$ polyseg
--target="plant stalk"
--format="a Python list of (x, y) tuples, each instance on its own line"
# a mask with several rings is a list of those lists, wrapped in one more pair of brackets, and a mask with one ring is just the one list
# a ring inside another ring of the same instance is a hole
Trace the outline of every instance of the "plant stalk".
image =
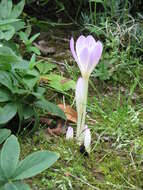
[(84, 97), (83, 102), (80, 103), (82, 104), (81, 107), (82, 108), (79, 112), (78, 115), (77, 130), (77, 134), (76, 136), (79, 143), (80, 144), (82, 144), (84, 140), (84, 129), (85, 125), (86, 113), (87, 97), (88, 91), (88, 78), (83, 78), (84, 84)]

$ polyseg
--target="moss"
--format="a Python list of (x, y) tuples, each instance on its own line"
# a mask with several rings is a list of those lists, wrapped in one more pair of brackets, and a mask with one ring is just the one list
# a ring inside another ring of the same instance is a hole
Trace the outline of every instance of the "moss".
[(133, 167), (130, 156), (130, 152), (124, 150), (120, 151), (113, 149), (108, 142), (101, 142), (99, 146), (92, 152), (89, 157), (85, 157), (79, 152), (79, 148), (74, 141), (66, 141), (64, 137), (50, 137), (46, 136), (42, 130), (37, 134), (33, 134), (33, 136), (28, 136), (20, 140), (22, 149), (22, 156), (24, 156), (31, 152), (44, 149), (60, 153), (60, 158), (53, 166), (37, 176), (27, 182), (32, 186), (32, 190), (37, 189), (42, 190), (55, 189), (60, 190), (64, 189), (85, 190), (91, 190), (97, 188), (105, 190), (112, 189), (129, 189), (132, 185), (137, 186), (141, 185), (141, 180), (143, 179), (143, 175), (140, 171), (142, 167), (135, 168)]

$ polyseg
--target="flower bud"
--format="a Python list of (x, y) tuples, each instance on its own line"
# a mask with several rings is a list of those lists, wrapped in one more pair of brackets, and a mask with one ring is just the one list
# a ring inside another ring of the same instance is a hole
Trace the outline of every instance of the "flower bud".
[(66, 138), (67, 140), (72, 139), (73, 139), (73, 128), (72, 127), (68, 127), (66, 134)]

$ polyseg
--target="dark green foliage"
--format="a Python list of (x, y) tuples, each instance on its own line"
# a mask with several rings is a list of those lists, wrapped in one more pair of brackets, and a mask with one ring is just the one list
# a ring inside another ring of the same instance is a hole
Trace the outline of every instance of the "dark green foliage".
[(7, 41), (11, 39), (16, 32), (21, 29), (24, 28), (24, 22), (20, 21), (18, 18), (22, 12), (24, 7), (25, 1), (26, 0), (21, 0), (17, 5), (13, 6), (12, 1), (13, 0), (2, 0), (0, 4), (0, 40), (7, 40)]
[(26, 157), (24, 160), (20, 161), (19, 162), (20, 148), (17, 138), (13, 135), (11, 135), (6, 141), (3, 146), (0, 155), (0, 189), (3, 190), (30, 190), (30, 187), (19, 180), (28, 179), (26, 178), (32, 177), (40, 173), (51, 166), (59, 157), (60, 156), (56, 153), (51, 152), (47, 151), (38, 151)]

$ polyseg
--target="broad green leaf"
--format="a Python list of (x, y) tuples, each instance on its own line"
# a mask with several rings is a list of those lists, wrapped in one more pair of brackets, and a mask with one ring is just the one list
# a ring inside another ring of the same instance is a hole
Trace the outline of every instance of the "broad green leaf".
[(33, 46), (28, 46), (27, 49), (28, 52), (31, 52), (36, 54), (37, 55), (41, 55), (41, 53), (37, 47)]
[[(1, 163), (0, 165), (0, 187), (5, 184), (7, 180), (1, 166)], [(0, 159), (1, 157), (1, 150), (0, 152)]]
[(76, 85), (75, 81), (74, 81), (70, 79), (65, 78), (59, 75), (53, 74), (49, 74), (51, 75), (46, 75), (46, 79), (47, 78), (49, 82), (49, 86), (50, 86), (58, 91), (65, 92), (71, 89), (75, 89), (75, 85)]
[(20, 54), (19, 49), (19, 45), (18, 45), (13, 41), (4, 41), (3, 44), (4, 47), (7, 47), (11, 49), (11, 51), (13, 51), (14, 56), (19, 56)]
[(22, 12), (25, 4), (25, 0), (21, 0), (17, 5), (15, 5), (10, 15), (11, 18), (18, 18)]
[(0, 62), (0, 70), (10, 71), (11, 69), (12, 68), (10, 63), (4, 63)]
[(20, 70), (25, 70), (25, 74), (27, 71), (29, 62), (25, 60), (20, 60), (18, 65), (17, 63), (13, 64), (12, 65), (13, 70), (18, 69), (16, 70), (22, 71)]
[(10, 100), (11, 100), (11, 95), (9, 91), (5, 89), (4, 90), (1, 86), (0, 91), (0, 102), (6, 102)]
[(41, 74), (45, 74), (49, 72), (50, 71), (52, 71), (55, 67), (56, 69), (56, 65), (48, 62), (40, 62), (36, 64), (37, 69), (38, 69)]
[(5, 19), (8, 18), (11, 12), (12, 8), (12, 0), (2, 0), (0, 4), (0, 17), (1, 19)]
[(4, 190), (3, 187), (3, 185), (7, 182), (0, 179), (0, 190)]
[(0, 145), (2, 143), (10, 136), (11, 132), (10, 130), (6, 129), (0, 129)]
[(18, 21), (20, 21), (20, 19), (10, 19), (12, 18), (8, 19), (0, 20), (0, 26), (8, 24), (14, 23)]
[(38, 81), (38, 77), (27, 76), (23, 78), (23, 81), (27, 86), (31, 91), (32, 89), (35, 85), (36, 85)]
[(27, 69), (26, 75), (28, 75), (35, 76), (35, 77), (39, 76), (39, 72), (35, 69), (29, 69), (28, 71)]
[(16, 104), (12, 103), (7, 103), (5, 106), (1, 107), (0, 108), (0, 124), (5, 124), (15, 116), (17, 112), (17, 108)]
[(15, 28), (15, 32), (16, 32), (24, 28), (25, 26), (25, 22), (24, 22), (20, 20), (17, 21), (19, 22), (13, 22), (11, 25)]
[(26, 106), (28, 105), (24, 106), (23, 107), (23, 115), (25, 120), (26, 120), (33, 116), (34, 114), (33, 108), (30, 106)]
[(28, 187), (30, 186), (26, 184), (21, 182), (16, 182), (14, 183), (17, 188), (17, 190), (30, 190), (32, 188)]
[(37, 99), (41, 99), (44, 98), (44, 94), (46, 90), (45, 88), (41, 87), (37, 87), (37, 88), (36, 92), (33, 92), (30, 94), (34, 95)]
[(28, 185), (21, 182), (10, 182), (6, 184), (5, 184), (2, 190), (30, 190), (30, 187)]
[(15, 185), (11, 182), (10, 182), (6, 184), (5, 184), (3, 188), (1, 189), (4, 190), (18, 190)]
[(16, 63), (14, 64), (18, 65), (20, 64), (16, 64), (23, 61), (22, 60), (20, 56), (19, 58), (15, 53), (16, 52), (12, 51), (12, 49), (8, 47), (4, 46), (0, 47), (0, 64), (9, 64), (7, 63), (11, 64)]
[(7, 41), (11, 39), (15, 33), (15, 28), (13, 26), (9, 25), (2, 25), (4, 26), (0, 26), (0, 40), (5, 39), (3, 40), (7, 40)]
[(58, 116), (64, 119), (66, 119), (66, 117), (63, 111), (56, 105), (44, 99), (42, 100), (38, 100), (40, 101), (35, 102), (35, 106), (39, 108), (43, 109), (53, 114), (54, 115)]
[(18, 166), (14, 175), (15, 175), (15, 180), (19, 180), (28, 178), (36, 175), (48, 168), (53, 164), (56, 162), (59, 157), (59, 154), (53, 152), (45, 151), (38, 151), (28, 156), (23, 160), (20, 162)]
[(2, 148), (0, 160), (0, 164), (5, 175), (8, 179), (13, 175), (17, 167), (19, 158), (20, 150), (19, 144), (17, 138), (13, 135), (11, 135), (5, 142)]
[(10, 90), (12, 91), (14, 88), (13, 89), (13, 85), (10, 75), (11, 74), (5, 71), (1, 71), (0, 69), (0, 84), (4, 85), (6, 87)]

